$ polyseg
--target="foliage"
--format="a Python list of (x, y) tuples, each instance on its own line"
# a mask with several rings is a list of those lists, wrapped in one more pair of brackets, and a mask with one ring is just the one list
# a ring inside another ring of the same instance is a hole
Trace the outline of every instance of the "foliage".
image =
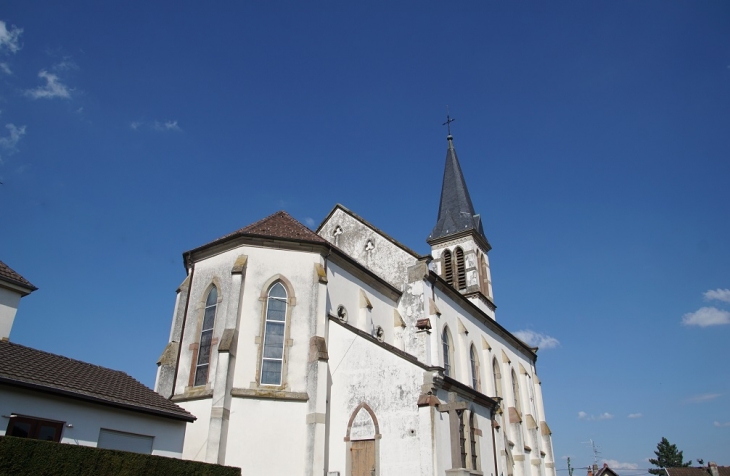
[(662, 440), (658, 443), (656, 452), (654, 452), (657, 458), (655, 459), (648, 459), (650, 463), (659, 468), (657, 469), (649, 469), (649, 472), (655, 475), (663, 476), (667, 473), (661, 468), (684, 467), (691, 466), (692, 462), (691, 460), (685, 463), (683, 461), (683, 452), (678, 450), (676, 444), (670, 444), (666, 438), (662, 437)]
[(91, 447), (57, 443), (23, 438), (0, 436), (0, 475), (69, 476), (130, 476), (165, 475), (188, 476), (241, 476), (240, 468), (231, 467), (121, 451), (101, 449)]

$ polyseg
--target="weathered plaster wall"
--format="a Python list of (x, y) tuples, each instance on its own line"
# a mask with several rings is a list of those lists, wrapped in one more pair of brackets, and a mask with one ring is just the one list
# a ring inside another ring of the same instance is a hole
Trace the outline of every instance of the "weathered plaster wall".
[(366, 403), (373, 411), (379, 424), (380, 476), (398, 476), (406, 474), (416, 476), (432, 475), (431, 433), (423, 430), (417, 404), (423, 381), (423, 369), (404, 360), (379, 346), (360, 337), (336, 323), (330, 322), (328, 342), (331, 384), (330, 395), (329, 471), (339, 471), (342, 476), (347, 474), (347, 445), (344, 439), (347, 434), (347, 424), (354, 410), (362, 403)]
[[(112, 408), (107, 406), (4, 385), (0, 385), (0, 415), (11, 415), (12, 413), (45, 419), (65, 422), (61, 439), (62, 443), (96, 447), (100, 432), (102, 428), (154, 437), (152, 454), (169, 457), (180, 458), (183, 452), (183, 441), (185, 437), (186, 422), (144, 414), (132, 411)], [(7, 417), (0, 417), (0, 435), (4, 435), (8, 422)]]
[[(398, 289), (406, 282), (408, 267), (412, 266), (418, 259), (393, 243), (380, 232), (338, 208), (322, 226), (319, 232), (320, 236), (334, 244), (344, 252)], [(338, 227), (343, 232), (339, 233)]]

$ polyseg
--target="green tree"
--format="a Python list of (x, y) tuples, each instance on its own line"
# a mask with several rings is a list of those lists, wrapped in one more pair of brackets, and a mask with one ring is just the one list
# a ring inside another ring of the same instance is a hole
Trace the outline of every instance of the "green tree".
[(657, 458), (655, 459), (648, 459), (650, 463), (659, 468), (655, 469), (649, 469), (649, 472), (655, 475), (665, 476), (666, 474), (663, 468), (682, 467), (687, 467), (693, 464), (691, 460), (685, 463), (683, 461), (683, 452), (678, 450), (676, 445), (670, 443), (666, 438), (662, 437), (662, 440), (658, 443), (656, 452), (654, 452)]

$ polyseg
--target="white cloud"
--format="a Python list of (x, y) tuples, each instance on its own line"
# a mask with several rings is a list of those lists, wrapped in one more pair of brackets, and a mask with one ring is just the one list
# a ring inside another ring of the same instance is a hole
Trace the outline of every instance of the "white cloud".
[(178, 121), (167, 121), (163, 122), (155, 121), (152, 126), (154, 130), (163, 131), (182, 131), (178, 125)]
[(19, 42), (23, 29), (18, 28), (13, 25), (8, 29), (6, 24), (4, 21), (0, 21), (0, 53), (6, 50), (11, 53), (15, 53), (21, 49), (22, 47)]
[(7, 75), (12, 75), (12, 72), (8, 65), (9, 64), (2, 62), (4, 63), (0, 63), (0, 71)]
[(723, 423), (716, 421), (714, 423), (715, 428), (716, 427), (730, 427), (730, 422), (725, 422)]
[(542, 349), (550, 349), (558, 347), (560, 344), (557, 339), (547, 335), (538, 333), (530, 330), (521, 330), (513, 333), (516, 337), (524, 342), (528, 345), (534, 347), (538, 347)]
[(49, 73), (45, 70), (41, 70), (37, 76), (46, 80), (46, 84), (35, 89), (30, 90), (26, 90), (26, 94), (34, 99), (45, 98), (54, 98), (58, 97), (63, 98), (70, 98), (70, 92), (67, 86), (61, 83), (57, 75)]
[(685, 314), (682, 319), (682, 324), (687, 326), (694, 325), (705, 327), (716, 325), (730, 324), (730, 312), (712, 307), (703, 307), (692, 313)]
[(171, 131), (182, 131), (178, 124), (178, 120), (172, 121), (171, 120), (165, 121), (159, 121), (155, 120), (150, 122), (140, 121), (134, 121), (130, 123), (130, 128), (134, 130), (138, 130), (143, 128), (162, 132)]
[(696, 395), (688, 398), (683, 401), (686, 403), (702, 403), (713, 400), (721, 396), (721, 394), (713, 393), (708, 393), (706, 394)]
[(315, 223), (315, 221), (314, 219), (310, 217), (306, 217), (305, 220), (304, 219), (306, 225), (311, 228), (314, 227)]
[[(8, 137), (0, 137), (0, 149), (5, 153), (11, 154), (17, 151), (17, 144), (26, 132), (26, 126), (16, 127), (14, 124), (10, 123), (5, 126), (8, 131)], [(2, 155), (0, 155), (0, 163), (3, 163)]]
[(710, 290), (706, 291), (703, 295), (705, 300), (717, 300), (725, 302), (730, 303), (730, 289), (719, 289), (714, 290)]
[(628, 418), (634, 419), (637, 418), (641, 418), (643, 416), (642, 413), (632, 413), (628, 415)]
[(636, 470), (639, 468), (638, 464), (621, 462), (611, 459), (604, 459), (602, 462), (608, 465), (608, 467), (614, 470)]
[(578, 419), (589, 421), (606, 420), (615, 418), (613, 417), (615, 416), (607, 412), (597, 415), (599, 416), (590, 415), (583, 411), (578, 411)]

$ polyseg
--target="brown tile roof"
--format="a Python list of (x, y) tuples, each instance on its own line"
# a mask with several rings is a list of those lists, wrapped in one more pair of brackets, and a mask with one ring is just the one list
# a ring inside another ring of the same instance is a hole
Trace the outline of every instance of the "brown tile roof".
[(4, 262), (0, 261), (0, 280), (6, 281), (11, 283), (17, 285), (24, 287), (30, 290), (31, 292), (37, 289), (37, 288), (22, 276), (9, 267)]
[[(710, 476), (711, 474), (710, 470), (706, 467), (677, 467), (673, 468), (665, 468), (669, 475), (670, 476)], [(730, 476), (730, 466), (718, 466), (718, 470), (719, 476)]]
[(190, 422), (196, 420), (193, 415), (155, 392), (125, 373), (5, 341), (0, 341), (0, 383), (32, 388), (39, 391), (63, 395), (103, 404)]
[(273, 238), (280, 238), (290, 240), (312, 242), (325, 244), (329, 243), (307, 227), (295, 219), (285, 211), (279, 211), (271, 215), (245, 227), (217, 239), (192, 251), (196, 251), (232, 238), (242, 236), (257, 236)]

